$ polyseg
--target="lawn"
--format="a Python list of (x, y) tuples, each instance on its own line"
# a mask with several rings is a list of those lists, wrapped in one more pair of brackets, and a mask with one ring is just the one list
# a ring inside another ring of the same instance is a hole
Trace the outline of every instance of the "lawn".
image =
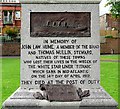
[(116, 60), (120, 59), (120, 55), (101, 55), (100, 59), (101, 57), (101, 60)]
[[(20, 75), (20, 59), (18, 58), (4, 58), (2, 59), (0, 59), (0, 61), (2, 60), (2, 66), (3, 64), (2, 69), (2, 102), (6, 99), (19, 87)], [(101, 84), (108, 93), (118, 102), (118, 63), (116, 62), (101, 62)], [(116, 60), (118, 59), (118, 55), (110, 56), (103, 56), (102, 54), (101, 59), (103, 60), (107, 60), (112, 59)], [(1, 103), (0, 106), (1, 108)]]
[(3, 58), (2, 61), (2, 102), (7, 98), (19, 87), (19, 82), (20, 84), (19, 80), (20, 82), (20, 72), (19, 74), (20, 70), (20, 59), (18, 58)]
[(100, 74), (101, 81), (101, 85), (118, 103), (118, 63), (116, 62), (101, 62), (101, 76)]

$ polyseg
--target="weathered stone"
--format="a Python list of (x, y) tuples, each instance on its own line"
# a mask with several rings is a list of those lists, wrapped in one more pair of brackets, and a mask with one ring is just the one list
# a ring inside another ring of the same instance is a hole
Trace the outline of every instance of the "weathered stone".
[(46, 92), (48, 96), (48, 100), (51, 101), (62, 101), (66, 102), (71, 101), (80, 101), (80, 99), (77, 93), (76, 87), (75, 87), (72, 85), (47, 85), (46, 88)]
[(83, 90), (80, 88), (78, 88), (77, 92), (79, 97), (81, 98), (81, 101), (83, 97), (86, 97), (90, 96), (90, 90), (81, 91)]
[[(98, 9), (100, 0), (53, 0), (22, 0), (22, 17), (21, 42), (22, 46), (21, 55), (21, 85), (20, 89), (15, 92), (12, 96), (5, 101), (3, 105), (3, 109), (40, 109), (38, 108), (45, 109), (92, 109), (117, 109), (117, 104), (115, 100), (100, 87), (100, 67), (99, 65), (100, 61), (99, 57), (100, 51), (99, 28), (99, 14)], [(61, 87), (56, 87), (55, 84), (62, 84), (66, 85), (65, 88)], [(54, 86), (53, 88), (44, 86), (44, 84), (53, 84)], [(43, 84), (43, 85), (40, 91), (40, 85)], [(63, 23), (59, 22), (63, 20)], [(68, 86), (72, 84), (72, 87)], [(80, 87), (82, 89), (77, 89)], [(42, 96), (45, 98), (43, 100)], [(74, 85), (76, 88), (75, 90)]]
[[(52, 101), (54, 102), (50, 102), (47, 100), (43, 100), (35, 99), (33, 96), (34, 93), (40, 91), (38, 90), (31, 90), (19, 89), (6, 101), (3, 105), (3, 109), (17, 109), (18, 106), (18, 109), (40, 109), (38, 108), (45, 109), (49, 109), (47, 108), (54, 109), (60, 109), (58, 108), (67, 109), (117, 109), (117, 105), (116, 101), (115, 101), (111, 98), (107, 92), (105, 92), (103, 88), (98, 88), (100, 89), (90, 89), (90, 93), (92, 94), (88, 97), (83, 98), (83, 100), (82, 101), (66, 102), (58, 102)], [(82, 90), (86, 90), (88, 89), (84, 89)], [(24, 96), (27, 95), (29, 96)]]
[(34, 93), (33, 96), (37, 99), (39, 99), (42, 100), (46, 98), (39, 92)]
[[(64, 13), (66, 12), (56, 12), (58, 13), (52, 12), (54, 13), (50, 12), (46, 13), (40, 12), (36, 12), (38, 13), (31, 13), (31, 22), (30, 20), (31, 25), (30, 30), (31, 30), (30, 35), (31, 33), (31, 37), (52, 37), (50, 36), (55, 37), (90, 37), (91, 35), (91, 31), (89, 30), (91, 30), (90, 26), (91, 20), (91, 13), (89, 12), (78, 12), (80, 13), (72, 12), (67, 13), (69, 12)], [(39, 20), (39, 24), (38, 22)]]

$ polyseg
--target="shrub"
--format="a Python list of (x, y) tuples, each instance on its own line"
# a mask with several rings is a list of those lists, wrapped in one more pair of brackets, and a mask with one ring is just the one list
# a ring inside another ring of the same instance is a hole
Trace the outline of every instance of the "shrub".
[(105, 38), (113, 38), (113, 36), (105, 36)]
[(1, 36), (0, 37), (0, 43), (5, 42), (5, 37)]
[(4, 34), (7, 34), (7, 36), (11, 37), (12, 40), (14, 40), (17, 36), (19, 32), (19, 29), (16, 27), (5, 26), (5, 28), (3, 30)]

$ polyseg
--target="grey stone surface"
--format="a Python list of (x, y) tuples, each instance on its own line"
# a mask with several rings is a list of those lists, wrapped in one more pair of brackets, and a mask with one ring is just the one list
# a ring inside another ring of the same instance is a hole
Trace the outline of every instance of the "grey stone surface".
[(72, 3), (70, 4), (74, 3), (78, 3), (76, 4), (83, 3), (88, 3), (86, 4), (91, 3), (93, 3), (91, 4), (98, 3), (96, 4), (100, 3), (101, 0), (20, 0), (20, 3), (27, 3), (28, 4), (33, 3), (31, 4), (36, 3), (50, 3), (48, 4), (52, 3), (56, 4), (54, 3), (63, 4), (70, 3), (68, 4)]
[(46, 107), (42, 108), (44, 107), (7, 107), (4, 109), (119, 109), (115, 107), (73, 107), (69, 106), (71, 107), (68, 106), (64, 107), (66, 106), (56, 107), (51, 107), (50, 106)]
[(21, 89), (19, 88), (12, 96), (5, 101), (3, 105), (3, 109), (33, 109), (31, 108), (36, 109), (40, 109), (38, 108), (45, 109), (60, 109), (58, 108), (67, 109), (117, 109), (117, 105), (116, 101), (113, 100), (111, 96), (109, 96), (109, 95), (106, 91), (105, 92), (103, 88), (95, 89), (90, 89), (91, 94), (90, 97), (85, 98), (81, 101), (69, 102), (50, 102), (46, 100), (42, 100), (36, 99), (33, 97), (33, 93), (37, 92), (38, 91), (40, 90), (27, 90)]
[[(35, 84), (36, 79), (37, 81), (44, 80), (45, 82), (48, 81), (48, 78), (34, 78), (34, 73), (32, 72), (32, 68), (28, 67), (29, 63), (25, 64), (26, 59), (27, 60), (32, 60), (32, 61), (36, 60), (35, 55), (28, 55), (28, 52), (33, 49), (24, 48), (21, 51), (21, 84), (20, 88), (7, 99), (3, 104), (3, 109), (117, 109), (117, 105), (118, 105), (114, 99), (102, 88), (100, 86), (98, 81), (100, 80), (100, 58), (99, 60), (100, 54), (100, 48), (94, 49), (92, 50), (93, 54), (91, 55), (86, 55), (85, 59), (88, 59), (97, 60), (95, 64), (91, 63), (92, 67), (89, 72), (90, 76), (91, 77), (85, 78), (77, 78), (77, 80), (81, 80), (85, 79), (86, 83), (85, 84), (81, 84), (80, 82), (76, 84), (75, 83), (76, 87), (80, 87), (84, 90), (88, 89), (89, 91), (90, 89), (90, 95), (89, 97), (85, 97), (82, 101), (66, 102), (50, 102), (46, 100), (41, 100), (33, 98), (33, 94), (39, 91), (40, 91), (39, 88), (40, 84)], [(43, 47), (44, 43), (43, 44), (44, 40), (59, 40), (63, 39), (63, 38), (59, 37), (46, 37), (34, 38), (30, 37), (30, 18), (31, 12), (61, 12), (90, 12), (91, 14), (91, 37), (81, 37), (83, 38), (75, 37), (64, 37), (64, 39), (65, 40), (71, 40), (75, 39), (78, 41), (74, 44), (77, 45), (95, 45), (99, 46), (100, 44), (99, 31), (99, 4), (101, 0), (19, 0), (22, 4), (22, 37), (21, 42), (22, 40), (22, 45), (26, 45), (35, 46), (41, 44)], [(49, 79), (54, 80), (62, 80), (66, 79), (64, 77), (58, 78), (53, 77)], [(95, 81), (94, 83), (88, 84), (88, 80)], [(72, 78), (68, 78), (65, 80), (75, 80)], [(67, 45), (72, 43), (63, 43)], [(40, 68), (35, 68), (36, 70), (40, 70)], [(35, 49), (34, 49), (37, 53), (39, 51)], [(74, 52), (74, 48), (70, 51)], [(30, 63), (30, 65), (34, 65), (31, 62)], [(63, 45), (61, 44), (57, 43), (59, 44), (57, 45)], [(41, 49), (44, 50), (44, 48)], [(41, 54), (36, 54), (39, 55)], [(42, 63), (37, 63), (40, 64)]]
[[(44, 45), (43, 40), (63, 40), (61, 39), (67, 40), (69, 39), (70, 41), (76, 39), (77, 41), (76, 45), (99, 45), (99, 9), (98, 11), (99, 5), (97, 4), (22, 4), (22, 20), (21, 37), (21, 41), (23, 45), (31, 45), (31, 46), (40, 44), (42, 46)], [(59, 37), (40, 37), (36, 38), (30, 37), (30, 12), (90, 12), (91, 14), (91, 37), (80, 37), (82, 38), (76, 37), (63, 37), (65, 38)], [(32, 80), (33, 84), (21, 84), (21, 88), (27, 88), (25, 89), (34, 88), (36, 89), (39, 88), (39, 84), (34, 84), (36, 80), (41, 80), (48, 81), (48, 78), (31, 78), (32, 73), (33, 75), (32, 69), (28, 68), (28, 65), (23, 63), (25, 62), (22, 60), (35, 60), (35, 56), (33, 55), (29, 55), (28, 57), (27, 51), (28, 53), (29, 49), (22, 49), (21, 52), (21, 81), (28, 81)], [(99, 58), (100, 52), (100, 48), (96, 49), (93, 49), (93, 55), (86, 55), (86, 59), (95, 60), (97, 60), (97, 63), (93, 64), (91, 64), (92, 66), (93, 67), (89, 70), (90, 78), (85, 78), (84, 77), (85, 81), (91, 80), (95, 80), (99, 81), (100, 80), (100, 76), (99, 63), (100, 62)], [(99, 84), (100, 83), (88, 84), (86, 81), (85, 84), (80, 84), (80, 81), (77, 85), (76, 83), (77, 86), (89, 88), (95, 87), (97, 88)], [(54, 82), (59, 79), (61, 80), (65, 79), (64, 80), (69, 80), (65, 78), (64, 77), (58, 78), (53, 77), (51, 78), (49, 78), (49, 80), (52, 79)], [(76, 78), (76, 80), (83, 80), (83, 78)], [(70, 78), (68, 79), (70, 80), (74, 80), (74, 78)], [(69, 45), (72, 43), (68, 43), (65, 45)], [(71, 49), (71, 52), (75, 51), (73, 50), (75, 49)], [(41, 70), (37, 68), (36, 68), (36, 70)], [(36, 73), (37, 76), (40, 73)], [(37, 49), (34, 50), (37, 52)], [(57, 43), (60, 45), (63, 45), (61, 44)], [(44, 50), (46, 49), (42, 49), (40, 50)], [(56, 71), (57, 73), (57, 69), (55, 69)], [(51, 56), (55, 55), (53, 54), (54, 55), (49, 55)], [(89, 48), (88, 50), (90, 50)], [(36, 55), (38, 55), (37, 53)], [(74, 63), (73, 65), (75, 65)], [(43, 70), (45, 70), (44, 68)]]

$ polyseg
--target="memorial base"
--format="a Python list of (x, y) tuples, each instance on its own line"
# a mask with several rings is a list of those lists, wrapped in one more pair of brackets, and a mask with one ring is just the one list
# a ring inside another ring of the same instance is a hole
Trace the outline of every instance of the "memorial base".
[(3, 105), (2, 109), (118, 109), (117, 106), (118, 105), (114, 99), (102, 88), (100, 87), (101, 88), (94, 89), (90, 89), (90, 94), (91, 94), (90, 96), (85, 98), (81, 101), (71, 102), (73, 101), (69, 102), (50, 102), (46, 100), (42, 100), (36, 99), (33, 97), (33, 94), (38, 91), (40, 90), (28, 90), (20, 89), (20, 88), (11, 95), (3, 104)]

